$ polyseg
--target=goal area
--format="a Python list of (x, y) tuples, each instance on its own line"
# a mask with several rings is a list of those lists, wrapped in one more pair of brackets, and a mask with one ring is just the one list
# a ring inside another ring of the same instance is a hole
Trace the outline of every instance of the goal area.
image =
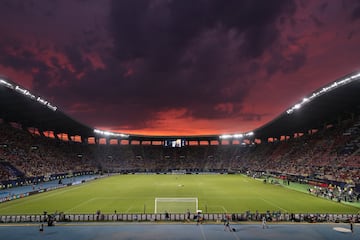
[(155, 198), (155, 213), (166, 213), (164, 212), (173, 213), (182, 213), (191, 212), (193, 213), (198, 211), (198, 198)]

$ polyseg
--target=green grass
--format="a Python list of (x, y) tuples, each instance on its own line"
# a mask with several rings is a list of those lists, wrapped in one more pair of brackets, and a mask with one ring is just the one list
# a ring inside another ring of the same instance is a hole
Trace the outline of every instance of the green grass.
[(0, 204), (0, 215), (11, 214), (40, 214), (44, 211), (50, 212), (79, 213), (95, 213), (98, 209), (105, 213), (111, 213), (115, 210), (119, 213), (154, 213), (154, 201), (156, 197), (197, 197), (199, 201), (199, 209), (209, 213), (241, 213), (249, 210), (253, 212), (257, 210), (261, 212), (269, 211), (279, 211), (293, 213), (359, 213), (359, 208), (316, 197), (308, 194), (275, 185), (265, 184), (261, 181), (239, 175), (119, 175), (101, 179), (84, 184), (47, 192)]

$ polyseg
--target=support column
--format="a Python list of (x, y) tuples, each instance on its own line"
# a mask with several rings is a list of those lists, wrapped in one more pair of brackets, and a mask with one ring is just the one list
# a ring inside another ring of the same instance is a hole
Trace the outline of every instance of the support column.
[(88, 144), (88, 138), (87, 138), (83, 136), (81, 136), (81, 142), (87, 144)]

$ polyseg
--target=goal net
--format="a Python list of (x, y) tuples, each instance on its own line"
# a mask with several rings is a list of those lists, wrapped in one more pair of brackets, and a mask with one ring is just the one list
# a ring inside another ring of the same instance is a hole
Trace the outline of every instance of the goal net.
[(185, 213), (189, 211), (193, 213), (198, 211), (198, 198), (155, 198), (155, 213), (163, 213), (167, 212), (172, 213)]

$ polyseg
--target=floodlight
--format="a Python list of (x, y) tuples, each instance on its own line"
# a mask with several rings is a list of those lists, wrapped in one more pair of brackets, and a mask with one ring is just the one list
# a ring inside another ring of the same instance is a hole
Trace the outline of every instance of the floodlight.
[(233, 134), (234, 138), (242, 138), (243, 136), (243, 134), (234, 134), (234, 136)]
[(228, 139), (232, 137), (232, 135), (224, 134), (226, 135), (220, 135), (220, 139)]
[(2, 79), (0, 79), (0, 83), (4, 85), (9, 88), (14, 89), (14, 86), (6, 81)]
[(107, 131), (103, 131), (98, 129), (94, 129), (94, 133), (95, 133), (107, 136), (115, 136), (127, 138), (129, 137), (129, 135), (120, 133), (115, 133)]

